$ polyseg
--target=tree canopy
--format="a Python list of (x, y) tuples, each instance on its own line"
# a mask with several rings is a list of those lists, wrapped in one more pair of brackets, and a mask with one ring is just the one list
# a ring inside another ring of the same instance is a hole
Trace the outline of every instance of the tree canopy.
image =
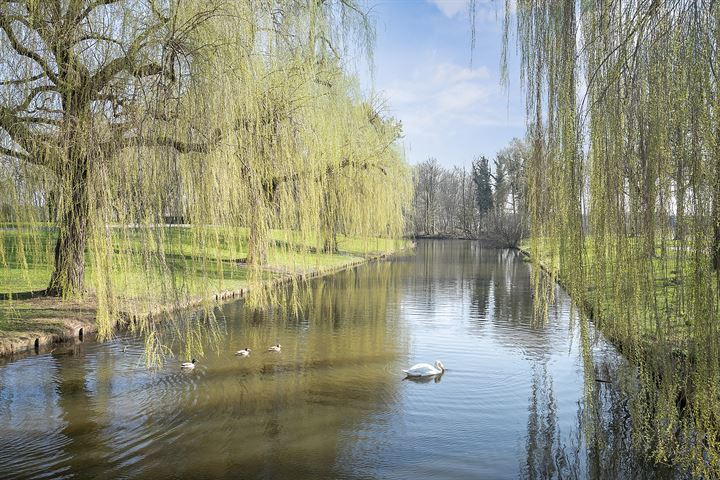
[[(718, 41), (720, 37), (720, 3), (711, 1), (553, 1), (521, 0), (507, 3), (505, 22), (506, 51), (511, 31), (517, 33), (532, 149), (527, 170), (528, 186), (527, 195), (532, 234), (531, 246), (536, 263), (541, 260), (555, 272), (562, 271), (563, 283), (580, 305), (591, 305), (596, 323), (639, 369), (639, 389), (632, 397), (633, 425), (638, 445), (659, 462), (669, 462), (691, 469), (695, 475), (711, 477), (718, 475), (720, 399), (717, 394), (720, 377), (718, 332), (720, 253), (720, 96), (718, 76)], [(591, 379), (587, 386), (589, 392), (598, 388)]]
[[(173, 261), (188, 262), (202, 272), (221, 252), (246, 252), (253, 278), (261, 280), (272, 230), (310, 248), (334, 250), (336, 234), (394, 237), (403, 233), (405, 212), (412, 197), (411, 176), (396, 142), (401, 134), (401, 123), (384, 114), (382, 99), (363, 95), (350, 65), (357, 56), (371, 51), (374, 31), (361, 6), (352, 0), (181, 1), (177, 0), (30, 0), (0, 2), (0, 221), (13, 228), (50, 228), (58, 232), (48, 293), (73, 297), (91, 292), (97, 300), (100, 337), (111, 335), (117, 312), (133, 307), (119, 304), (122, 273), (139, 268), (156, 278), (145, 288), (160, 288), (176, 301), (183, 290), (168, 273)], [(26, 267), (34, 255), (47, 255), (29, 235), (0, 242), (0, 268)], [(174, 251), (167, 223), (184, 223), (191, 238), (192, 251)], [(91, 285), (86, 285), (86, 262), (92, 268)]]
[(489, 160), (484, 156), (480, 156), (473, 161), (472, 168), (473, 182), (475, 183), (476, 199), (477, 206), (481, 217), (485, 215), (493, 209), (493, 203), (492, 176), (489, 164)]

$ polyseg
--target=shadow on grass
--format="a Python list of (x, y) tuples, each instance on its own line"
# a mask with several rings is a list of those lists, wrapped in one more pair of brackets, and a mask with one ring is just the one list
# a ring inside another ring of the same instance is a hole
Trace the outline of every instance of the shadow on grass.
[(38, 290), (19, 292), (0, 292), (0, 301), (5, 300), (27, 300), (29, 299), (48, 296), (47, 293), (47, 289), (41, 289), (43, 290)]
[(58, 333), (65, 332), (68, 319), (82, 323), (93, 323), (95, 316), (95, 308), (91, 305), (84, 305), (72, 303), (64, 303), (56, 297), (34, 297), (29, 301), (21, 301), (0, 302), (0, 334), (33, 332)]

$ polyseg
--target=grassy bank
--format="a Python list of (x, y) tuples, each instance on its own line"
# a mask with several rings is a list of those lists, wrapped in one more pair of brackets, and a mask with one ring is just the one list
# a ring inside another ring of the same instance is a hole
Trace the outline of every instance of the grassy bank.
[[(631, 374), (612, 381), (627, 395), (635, 442), (652, 461), (677, 468), (679, 472), (691, 472), (694, 478), (717, 478), (720, 473), (720, 432), (717, 421), (720, 410), (720, 369), (717, 314), (720, 295), (716, 272), (711, 271), (708, 249), (700, 245), (662, 239), (656, 240), (654, 252), (634, 238), (620, 239), (627, 244), (617, 249), (611, 242), (601, 245), (586, 238), (581, 253), (560, 259), (557, 246), (546, 240), (523, 245), (521, 250), (539, 263), (540, 267), (565, 288), (582, 311), (632, 365)], [(588, 389), (596, 388), (590, 376)], [(540, 285), (541, 290), (551, 285), (543, 281)]]
[[(118, 298), (121, 311), (132, 310), (126, 316), (155, 314), (167, 309), (244, 296), (253, 285), (250, 267), (244, 263), (247, 256), (247, 231), (227, 232), (209, 229), (199, 235), (188, 228), (162, 226), (152, 235), (131, 229), (113, 229), (112, 270), (110, 276), (114, 293)], [(35, 227), (31, 229), (11, 227), (0, 230), (0, 241), (4, 242), (4, 255), (0, 260), (0, 355), (20, 352), (95, 331), (97, 306), (96, 296), (97, 280), (92, 264), (88, 261), (85, 275), (88, 293), (82, 301), (43, 297), (40, 293), (47, 285), (52, 271), (55, 230)], [(410, 247), (411, 241), (374, 238), (338, 237), (338, 253), (321, 253), (314, 244), (290, 232), (273, 231), (267, 262), (254, 277), (264, 284), (286, 280), (293, 276), (310, 277), (332, 272)], [(206, 234), (220, 239), (220, 247), (209, 251), (203, 248), (203, 238)], [(148, 242), (152, 242), (154, 255), (141, 254)]]
[[(659, 342), (672, 349), (686, 348), (686, 343), (696, 322), (680, 304), (693, 271), (692, 258), (686, 255), (674, 255), (680, 245), (674, 241), (667, 241), (657, 247), (650, 266), (645, 273), (634, 271), (632, 277), (626, 274), (622, 265), (618, 265), (614, 284), (608, 289), (608, 281), (602, 282), (592, 274), (601, 268), (595, 260), (593, 240), (588, 237), (582, 261), (587, 280), (582, 286), (582, 291), (569, 292), (578, 300), (582, 302), (581, 306), (606, 336), (618, 343), (631, 336), (639, 339), (641, 343), (657, 347)], [(531, 252), (531, 246), (526, 242), (518, 248), (530, 258), (536, 257), (543, 269), (557, 279), (566, 289), (570, 288), (564, 281), (564, 270), (557, 255), (553, 255), (550, 248), (546, 246), (536, 252)], [(634, 313), (632, 325), (617, 325), (614, 317), (618, 307)], [(619, 305), (618, 298), (627, 298), (627, 289), (637, 290), (631, 300)], [(637, 258), (628, 258), (624, 261), (639, 264), (648, 260), (639, 253)], [(709, 284), (717, 296), (716, 284)], [(617, 331), (621, 326), (624, 331)]]

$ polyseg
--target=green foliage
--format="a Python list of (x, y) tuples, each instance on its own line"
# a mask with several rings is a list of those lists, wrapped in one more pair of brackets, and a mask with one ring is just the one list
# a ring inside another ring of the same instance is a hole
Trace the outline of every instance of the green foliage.
[(482, 217), (493, 209), (493, 197), (491, 173), (488, 158), (481, 156), (474, 160), (472, 165), (473, 181), (476, 187), (476, 201), (479, 212)]
[[(357, 53), (371, 48), (373, 32), (367, 17), (354, 1), (181, 1), (123, 0), (111, 3), (81, 0), (64, 3), (44, 2), (4, 2), (0, 6), (0, 221), (33, 227), (9, 241), (0, 241), (0, 279), (26, 274), (28, 285), (35, 285), (33, 259), (42, 256), (43, 273), (53, 264), (49, 291), (69, 298), (91, 294), (97, 303), (100, 338), (111, 336), (119, 314), (138, 307), (129, 299), (161, 297), (179, 305), (197, 288), (212, 292), (218, 280), (239, 275), (251, 285), (261, 284), (279, 248), (300, 265), (304, 254), (323, 249), (334, 252), (341, 237), (398, 238), (403, 232), (412, 190), (411, 174), (396, 144), (402, 125), (384, 114), (381, 99), (364, 97), (348, 64)], [(248, 301), (257, 306), (275, 304), (282, 299), (258, 287)], [(149, 350), (161, 351), (153, 325), (141, 320), (137, 330), (147, 335)], [(189, 345), (199, 345), (196, 332), (183, 332)], [(44, 240), (49, 233), (58, 237), (54, 248)], [(187, 227), (170, 229), (167, 224), (179, 222)]]
[[(526, 211), (525, 204), (527, 180), (525, 170), (525, 165), (529, 161), (530, 153), (529, 145), (523, 140), (515, 138), (506, 147), (497, 152), (495, 164), (496, 175), (496, 198), (498, 195), (497, 191), (501, 190), (501, 202), (495, 201), (496, 205), (501, 205), (504, 209), (508, 209), (514, 214), (521, 214)], [(502, 179), (498, 178), (498, 171), (503, 173)], [(498, 185), (502, 185), (502, 188), (498, 189)]]
[[(720, 94), (717, 77), (720, 6), (717, 2), (599, 2), (519, 0), (515, 17), (527, 102), (532, 150), (527, 170), (527, 201), (532, 231), (530, 246), (537, 267), (541, 257), (555, 279), (558, 274), (577, 302), (593, 312), (595, 322), (638, 368), (638, 388), (630, 394), (636, 444), (652, 459), (690, 470), (695, 475), (715, 479), (720, 473), (720, 395), (720, 351), (718, 347), (719, 279), (716, 254), (720, 241)], [(551, 292), (540, 274), (536, 275), (536, 289)], [(597, 387), (590, 373), (586, 387), (589, 399)], [(512, 15), (506, 14), (506, 42)]]

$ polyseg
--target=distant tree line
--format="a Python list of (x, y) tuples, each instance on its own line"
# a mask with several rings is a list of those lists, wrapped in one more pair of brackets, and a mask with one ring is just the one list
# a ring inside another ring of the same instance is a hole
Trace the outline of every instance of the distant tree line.
[(525, 165), (530, 147), (522, 140), (514, 138), (508, 145), (497, 153), (493, 162), (484, 156), (477, 156), (469, 168), (454, 166), (450, 168), (443, 167), (436, 158), (431, 157), (414, 167), (415, 194), (413, 204), (412, 229), (415, 236), (482, 238), (502, 246), (516, 246), (522, 238), (527, 227), (525, 202), (526, 196)]
[(472, 172), (465, 168), (455, 167), (447, 169), (440, 165), (437, 159), (431, 157), (416, 166), (414, 170), (414, 177), (416, 184), (414, 204), (413, 226), (415, 235), (424, 236), (471, 236), (477, 231), (478, 219), (476, 201), (476, 188), (472, 179)]

